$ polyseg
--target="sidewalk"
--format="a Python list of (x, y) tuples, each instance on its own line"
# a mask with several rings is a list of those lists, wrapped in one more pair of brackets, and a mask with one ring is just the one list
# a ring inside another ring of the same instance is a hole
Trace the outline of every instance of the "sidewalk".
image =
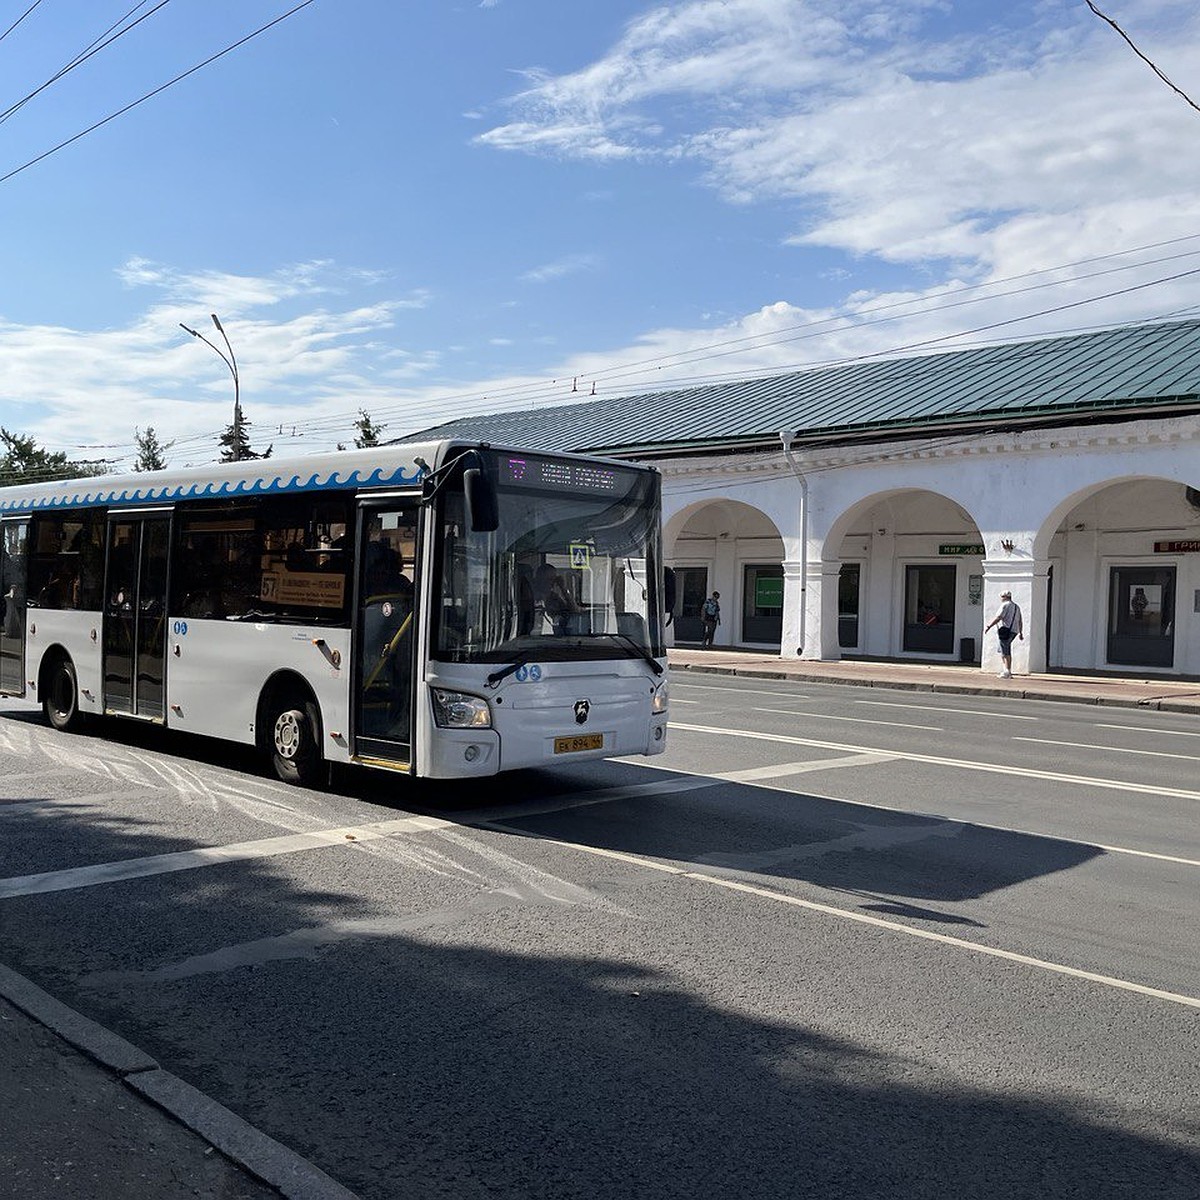
[(1200, 715), (1200, 681), (1129, 676), (1040, 674), (1001, 679), (970, 664), (932, 664), (889, 661), (846, 660), (823, 662), (781, 658), (778, 654), (722, 648), (702, 649), (682, 647), (669, 650), (668, 659), (671, 669), (741, 676), (955, 694), (996, 696), (1151, 709)]
[(18, 973), (0, 963), (0, 1200), (248, 1200), (269, 1200), (282, 1195), (297, 1200), (354, 1200), (353, 1194), (311, 1164), (168, 1072), (136, 1047), (54, 999)]

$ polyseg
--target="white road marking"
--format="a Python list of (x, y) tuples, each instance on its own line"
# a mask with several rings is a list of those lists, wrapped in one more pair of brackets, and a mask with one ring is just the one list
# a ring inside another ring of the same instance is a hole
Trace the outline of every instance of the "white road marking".
[(715, 777), (728, 782), (746, 783), (810, 772), (870, 765), (892, 761), (897, 757), (893, 754), (872, 752), (863, 754), (842, 756), (834, 758), (764, 766), (743, 770), (719, 773)]
[(682, 699), (674, 695), (672, 695), (670, 699), (670, 705), (700, 705), (702, 702), (698, 700), (688, 700)]
[[(965, 823), (977, 828), (1044, 839), (1092, 848), (1115, 854), (1137, 857), (1200, 868), (1200, 860), (1139, 849), (1094, 842), (1039, 830), (1033, 830), (971, 819)], [(937, 820), (964, 823), (958, 818), (941, 813), (924, 811), (805, 790), (803, 797), (904, 815), (926, 817)], [(770, 779), (787, 777), (768, 773), (763, 775), (761, 781), (727, 780), (731, 782), (754, 782), (755, 786), (793, 796), (797, 795), (792, 789), (770, 783)], [(686, 769), (656, 762), (639, 764), (647, 769), (687, 773)], [(853, 759), (821, 760), (831, 765)], [(893, 760), (903, 757), (898, 754), (890, 754), (886, 757)]]
[(894, 729), (913, 730), (912, 729), (944, 732), (944, 728), (914, 724), (907, 722), (901, 724), (893, 721), (887, 721), (839, 716), (833, 716), (828, 714), (754, 707), (752, 711), (782, 715), (817, 718), (817, 719), (887, 726)]
[(1011, 766), (1005, 764), (957, 759), (882, 748), (832, 742), (789, 735), (761, 733), (752, 731), (673, 723), (672, 730), (776, 742), (837, 750), (853, 753), (887, 752), (902, 760), (974, 771), (1067, 783), (1104, 789), (1173, 797), (1200, 801), (1200, 791), (1128, 782)]
[(941, 706), (918, 703), (886, 702), (871, 700), (854, 700), (856, 704), (897, 708), (922, 711), (938, 711), (956, 714), (977, 715), (993, 718), (1002, 717), (1005, 722), (1012, 720), (1039, 721), (1040, 717), (1002, 712), (998, 710), (976, 710), (946, 706)]
[(1176, 759), (1182, 759), (1193, 762), (1200, 761), (1197, 756), (1130, 748), (1110, 746), (1103, 746), (1092, 743), (1083, 743), (1037, 738), (1023, 737), (1014, 735), (1011, 740), (1050, 745), (1079, 748), (1123, 754), (1143, 755)]
[(990, 957), (1184, 1006), (1200, 1009), (1200, 998), (1171, 992), (1126, 980), (1089, 971), (888, 920), (865, 913), (804, 899), (755, 885), (682, 866), (659, 862), (630, 853), (543, 837), (526, 829), (489, 822), (484, 827), (507, 833), (537, 837), (551, 844), (712, 886), (723, 888), (750, 896), (942, 945)]
[(405, 832), (420, 832), (452, 827), (456, 822), (425, 816), (413, 816), (359, 826), (326, 829), (252, 841), (98, 864), (37, 874), (0, 879), (0, 900), (20, 896), (68, 890), (229, 863), (269, 857), (336, 845), (343, 846)]
[(1132, 725), (1098, 724), (1094, 728), (1118, 730), (1126, 732), (1159, 734), (1173, 736), (1200, 737), (1200, 732), (1171, 730)]
[(768, 696), (778, 699), (786, 698), (790, 699), (807, 700), (812, 698), (805, 694), (793, 693), (785, 688), (781, 688), (777, 690), (759, 690), (728, 686), (706, 685), (672, 679), (671, 684), (672, 695), (679, 688), (722, 692), (734, 698), (746, 695), (757, 695)]
[[(355, 845), (400, 834), (459, 828), (464, 823), (430, 816), (411, 816), (359, 826), (318, 829), (221, 846), (203, 847), (191, 850), (0, 879), (0, 900), (21, 896), (69, 890), (336, 846)], [(489, 811), (512, 817), (536, 816), (616, 800), (700, 790), (719, 786), (725, 781), (713, 776), (683, 775), (686, 777), (548, 798), (544, 801), (473, 812), (472, 823), (487, 816)]]

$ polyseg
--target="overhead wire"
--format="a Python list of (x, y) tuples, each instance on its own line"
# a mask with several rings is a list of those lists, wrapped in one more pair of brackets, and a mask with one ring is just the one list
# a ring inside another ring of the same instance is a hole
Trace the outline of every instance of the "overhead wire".
[(0, 113), (0, 123), (4, 123), (31, 100), (75, 69), (131, 31), (165, 6), (171, 0), (162, 0), (149, 12), (144, 14), (135, 21), (113, 34), (116, 29), (150, 0), (140, 0), (122, 17), (47, 80)]
[(299, 4), (266, 24), (147, 93), (23, 164), (0, 176), (0, 185), (120, 117), (249, 42), (312, 4), (316, 0), (303, 0)]
[(18, 19), (0, 34), (0, 42), (5, 40), (42, 2), (42, 0), (34, 0)]
[[(763, 335), (728, 340), (715, 346), (728, 346), (748, 341), (759, 343), (746, 349), (762, 349), (774, 344), (784, 344), (819, 336), (824, 328), (832, 324), (844, 332), (894, 321), (902, 317), (931, 315), (953, 308), (1060, 286), (1189, 257), (1197, 251), (1140, 261), (1081, 276), (1051, 280), (1008, 292), (961, 300), (962, 289), (951, 292), (947, 303), (929, 303), (929, 298), (892, 302), (861, 311), (868, 312), (888, 312), (900, 307), (915, 311), (855, 323), (843, 316), (793, 326), (783, 332), (790, 335), (801, 329), (800, 335), (777, 338), (775, 343), (762, 344)], [(1200, 272), (1200, 267), (1093, 296), (930, 338), (890, 345), (885, 349), (795, 365), (797, 369), (812, 369), (852, 363), (909, 352), (1078, 308), (1192, 276)], [(554, 380), (535, 384), (523, 382), (489, 390), (487, 397), (479, 398), (478, 389), (448, 394), (423, 402), (421, 406), (429, 415), (418, 418), (421, 426), (426, 427), (442, 423), (431, 409), (453, 405), (453, 416), (470, 415), (479, 407), (493, 407), (505, 398), (528, 402), (534, 399), (549, 401), (562, 397)], [(347, 437), (353, 420), (361, 409), (361, 404), (354, 411), (303, 421), (285, 422), (294, 428), (292, 437), (283, 428), (278, 435), (271, 435), (276, 421), (259, 422), (264, 438), (282, 437), (284, 446), (297, 449), (305, 443), (336, 434)], [(1063, 271), (1075, 267), (1193, 240), (1200, 235), (1183, 237), (1048, 268), (999, 281), (971, 286), (973, 292)], [(711, 372), (673, 379), (669, 386), (675, 388), (761, 377), (765, 374), (784, 374), (788, 368), (776, 367), (769, 372)], [(409, 400), (372, 409), (373, 419), (390, 423), (412, 413), (413, 403)], [(214, 444), (221, 431), (209, 431), (175, 439), (177, 452)], [(594, 374), (607, 383), (634, 373), (630, 369), (639, 363), (614, 364), (607, 375), (602, 371)], [(678, 367), (727, 356), (727, 352), (708, 353), (697, 349), (691, 358), (671, 364)], [(126, 449), (128, 453), (115, 457), (116, 462), (133, 456), (134, 443), (113, 445), (111, 449)], [(678, 359), (678, 354), (639, 361), (641, 365)], [(1086, 326), (1057, 332), (1080, 332)], [(497, 412), (516, 412), (521, 410), (501, 408)], [(661, 379), (655, 382), (662, 389)]]

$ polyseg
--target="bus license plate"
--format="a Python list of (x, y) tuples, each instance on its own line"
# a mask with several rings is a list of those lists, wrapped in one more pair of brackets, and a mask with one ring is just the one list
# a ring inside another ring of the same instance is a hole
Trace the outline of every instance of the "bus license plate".
[(554, 738), (554, 754), (560, 754), (602, 749), (604, 742), (604, 734), (590, 734)]

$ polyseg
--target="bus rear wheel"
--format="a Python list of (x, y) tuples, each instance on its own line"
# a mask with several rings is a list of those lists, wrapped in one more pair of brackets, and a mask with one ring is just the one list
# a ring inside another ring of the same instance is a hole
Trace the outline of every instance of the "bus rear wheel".
[(319, 719), (315, 704), (309, 702), (295, 703), (286, 701), (275, 708), (269, 727), (270, 748), (273, 770), (281, 781), (298, 786), (317, 787), (322, 779), (322, 763), (318, 738)]
[(49, 724), (55, 729), (65, 732), (77, 729), (81, 722), (78, 700), (78, 688), (76, 672), (71, 659), (62, 657), (50, 669), (43, 688), (43, 710)]

